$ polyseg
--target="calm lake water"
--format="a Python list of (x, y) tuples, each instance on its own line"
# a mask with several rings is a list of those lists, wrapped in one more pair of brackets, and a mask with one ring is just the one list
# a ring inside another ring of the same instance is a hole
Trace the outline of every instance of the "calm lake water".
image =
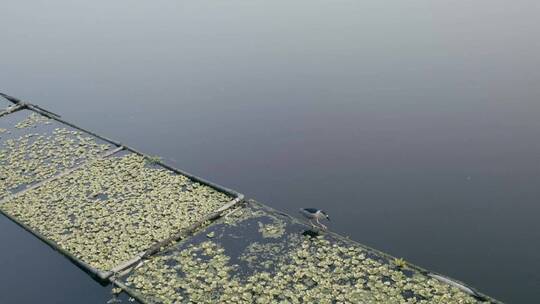
[[(151, 1), (143, 4), (130, 1), (2, 1), (0, 16), (0, 90), (62, 114), (65, 119), (163, 158), (168, 163), (236, 190), (295, 216), (299, 207), (324, 207), (332, 218), (331, 229), (365, 244), (468, 283), (486, 293), (509, 303), (534, 303), (540, 298), (540, 38), (539, 1), (338, 1)], [(0, 215), (0, 303), (106, 303), (110, 292), (51, 249)]]

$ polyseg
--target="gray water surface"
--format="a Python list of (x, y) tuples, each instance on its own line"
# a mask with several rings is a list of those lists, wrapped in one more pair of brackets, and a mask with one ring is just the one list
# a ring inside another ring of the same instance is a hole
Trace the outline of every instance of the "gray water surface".
[[(509, 303), (535, 303), (540, 297), (540, 94), (540, 4), (536, 1), (477, 0), (473, 1), (157, 1), (138, 3), (131, 1), (22, 1), (3, 0), (0, 12), (0, 91), (34, 102), (82, 126), (152, 154), (160, 155), (170, 164), (242, 192), (273, 207), (295, 215), (300, 207), (324, 207), (332, 218), (331, 229), (373, 247), (466, 282), (492, 296)], [(108, 289), (100, 286), (70, 262), (10, 222), (0, 216), (0, 303), (103, 303), (110, 298)]]

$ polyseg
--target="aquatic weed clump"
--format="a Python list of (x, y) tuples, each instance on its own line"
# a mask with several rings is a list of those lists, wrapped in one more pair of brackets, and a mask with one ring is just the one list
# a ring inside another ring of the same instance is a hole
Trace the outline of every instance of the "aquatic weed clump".
[(112, 157), (96, 160), (90, 164), (70, 174), (49, 182), (7, 202), (1, 206), (2, 210), (54, 242), (60, 247), (84, 262), (100, 270), (109, 270), (123, 262), (127, 261), (157, 242), (168, 238), (179, 231), (201, 220), (230, 200), (228, 196), (209, 187), (192, 181), (188, 178), (160, 167), (147, 167), (144, 157), (134, 154), (129, 154), (121, 157)]
[(162, 158), (158, 156), (146, 156), (146, 158), (145, 159), (148, 165), (155, 165), (160, 163), (161, 161), (162, 163)]
[(281, 221), (277, 221), (274, 223), (268, 224), (264, 224), (260, 222), (258, 222), (259, 227), (259, 231), (265, 239), (266, 238), (278, 238), (282, 236), (285, 232), (285, 224)]

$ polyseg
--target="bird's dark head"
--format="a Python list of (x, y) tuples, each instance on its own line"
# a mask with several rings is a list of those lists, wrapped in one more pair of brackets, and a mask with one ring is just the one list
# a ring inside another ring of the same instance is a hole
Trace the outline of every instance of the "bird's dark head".
[(325, 217), (329, 222), (330, 220), (330, 219), (328, 215), (324, 210), (320, 210), (320, 211)]

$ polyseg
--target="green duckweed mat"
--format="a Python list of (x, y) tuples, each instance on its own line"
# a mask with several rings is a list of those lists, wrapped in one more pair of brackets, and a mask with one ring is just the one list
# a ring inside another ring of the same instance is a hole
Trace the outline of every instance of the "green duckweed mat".
[(246, 207), (238, 210), (201, 230), (191, 238), (166, 249), (128, 271), (114, 281), (119, 286), (142, 303), (450, 303), (482, 303), (482, 301), (454, 287), (428, 276), (424, 271), (339, 236), (319, 231), (311, 231), (310, 227), (288, 216), (251, 201)]
[(105, 272), (133, 258), (156, 243), (165, 239), (199, 221), (206, 215), (214, 211), (231, 200), (230, 196), (178, 174), (153, 164), (142, 156), (132, 153), (94, 160), (89, 164), (67, 175), (60, 177), (10, 200), (0, 206), (3, 212), (23, 223), (78, 259), (96, 269)]
[(64, 125), (30, 110), (21, 110), (10, 114), (0, 117), (0, 199), (8, 195), (22, 190), (29, 186), (58, 174), (97, 156), (113, 148), (113, 146), (73, 128)]

